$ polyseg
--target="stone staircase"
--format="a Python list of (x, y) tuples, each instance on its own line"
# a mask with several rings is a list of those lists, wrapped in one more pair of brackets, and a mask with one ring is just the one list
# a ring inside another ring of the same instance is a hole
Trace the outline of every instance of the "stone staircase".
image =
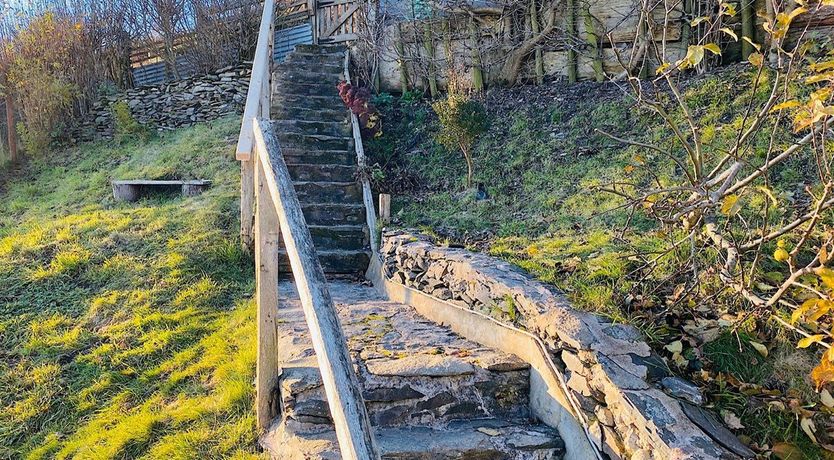
[[(533, 460), (562, 459), (565, 446), (556, 431), (531, 420), (529, 409), (529, 365), (514, 356), (479, 346), (418, 315), (412, 307), (386, 301), (372, 288), (358, 284), (337, 281), (330, 284), (330, 291), (335, 301), (354, 362), (382, 458), (399, 460), (456, 459), (528, 459)], [(278, 345), (282, 358), (278, 400), (281, 414), (260, 441), (274, 459), (340, 459), (335, 433), (303, 312), (292, 284), (286, 281), (280, 287), (282, 303), (278, 319), (280, 325)]]
[[(367, 227), (361, 186), (356, 179), (357, 165), (349, 113), (339, 96), (336, 85), (343, 80), (345, 48), (341, 46), (323, 46), (301, 45), (288, 57), (287, 61), (277, 66), (273, 78), (273, 104), (270, 117), (277, 122), (276, 130), (284, 158), (292, 177), (323, 268), (327, 274), (356, 274), (364, 272), (369, 262), (369, 245), (370, 231)], [(288, 273), (289, 265), (284, 253), (281, 264), (281, 270)]]

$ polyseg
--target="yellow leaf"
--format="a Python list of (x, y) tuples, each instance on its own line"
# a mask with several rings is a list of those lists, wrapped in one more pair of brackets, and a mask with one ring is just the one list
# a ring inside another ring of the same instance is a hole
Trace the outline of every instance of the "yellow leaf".
[(776, 105), (770, 110), (771, 113), (776, 112), (781, 110), (793, 108), (801, 106), (800, 102), (796, 100), (789, 100)]
[(818, 275), (825, 285), (829, 288), (834, 289), (834, 270), (826, 267), (820, 267), (814, 270), (817, 275)]
[(812, 310), (808, 316), (808, 320), (812, 322), (816, 322), (823, 316), (829, 312), (832, 308), (832, 302), (830, 301), (821, 299), (817, 302)]
[(725, 197), (722, 203), (721, 213), (728, 216), (731, 216), (737, 213), (740, 208), (739, 198), (736, 194), (732, 194)]
[(781, 248), (777, 248), (773, 255), (774, 259), (779, 262), (786, 262), (790, 259), (790, 255), (785, 249)]
[(828, 262), (829, 258), (829, 254), (826, 246), (822, 246), (819, 252), (819, 256), (821, 264), (825, 264)]
[(758, 44), (752, 41), (749, 37), (745, 36), (741, 37), (750, 44), (759, 52), (761, 51), (761, 45)]
[(683, 349), (683, 345), (681, 341), (675, 341), (665, 346), (666, 349), (674, 354), (675, 353), (681, 353)]
[(760, 343), (752, 341), (749, 341), (750, 345), (765, 358), (768, 356), (768, 350), (766, 346)]
[(733, 41), (738, 41), (738, 37), (736, 33), (730, 29), (726, 27), (722, 28), (719, 30), (730, 36), (735, 40)]
[(716, 55), (721, 55), (721, 51), (719, 46), (717, 44), (713, 43), (709, 43), (703, 46), (705, 47), (703, 48), (711, 52)]
[(759, 53), (751, 53), (748, 58), (748, 60), (752, 65), (756, 67), (760, 67), (763, 63), (763, 56)]
[(703, 17), (698, 17), (692, 20), (690, 23), (691, 26), (694, 27), (698, 26), (701, 23), (707, 21), (708, 23), (709, 19), (709, 18), (705, 16), (701, 16)]
[(820, 299), (810, 299), (805, 301), (802, 305), (793, 312), (791, 318), (791, 323), (795, 323), (805, 315), (807, 311), (814, 307)]
[(671, 65), (672, 64), (668, 63), (665, 62), (659, 66), (656, 70), (656, 75), (660, 75), (664, 73)]
[(798, 342), (797, 347), (800, 348), (808, 348), (813, 344), (822, 342), (825, 336), (821, 334), (816, 334), (802, 339)]

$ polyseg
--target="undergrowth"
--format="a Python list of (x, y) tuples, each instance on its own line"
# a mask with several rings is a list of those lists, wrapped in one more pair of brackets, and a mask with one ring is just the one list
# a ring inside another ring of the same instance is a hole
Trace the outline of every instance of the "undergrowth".
[[(254, 288), (251, 263), (237, 246), (237, 174), (231, 144), (238, 126), (232, 118), (163, 135), (151, 141), (97, 142), (34, 159), (16, 172), (0, 177), (0, 458), (148, 458), (256, 458), (252, 382), (255, 360), (255, 309), (249, 300)], [(110, 179), (154, 178), (212, 179), (213, 187), (200, 197), (188, 198), (159, 196), (131, 204), (114, 202), (110, 190)]]

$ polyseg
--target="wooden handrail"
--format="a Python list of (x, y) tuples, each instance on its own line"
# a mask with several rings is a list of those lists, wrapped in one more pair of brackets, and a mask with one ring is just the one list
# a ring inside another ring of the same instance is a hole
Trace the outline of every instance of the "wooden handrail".
[(236, 153), (236, 158), (241, 161), (246, 161), (250, 159), (254, 143), (253, 136), (253, 124), (255, 118), (263, 116), (264, 102), (268, 102), (265, 110), (269, 110), (268, 103), (271, 98), (269, 93), (271, 89), (268, 83), (270, 79), (272, 56), (271, 50), (274, 42), (274, 15), (275, 11), (274, 0), (265, 0), (263, 13), (260, 25), (258, 39), (242, 122)]
[[(377, 230), (377, 222), (376, 213), (373, 202), (373, 196), (370, 182), (367, 176), (367, 160), (365, 154), (361, 135), (360, 122), (357, 115), (350, 111), (352, 128), (358, 165), (361, 172), (361, 181), (363, 196), (363, 202), (366, 209), (366, 222), (369, 228), (371, 249), (375, 255), (378, 251)], [(344, 78), (347, 83), (351, 85), (350, 66), (350, 50), (345, 50), (344, 69)]]
[[(254, 187), (270, 197), (271, 203), (262, 200), (258, 202), (273, 207), (280, 223), (280, 231), (288, 257), (312, 341), (341, 452), (342, 458), (350, 460), (375, 460), (379, 458), (375, 445), (370, 422), (344, 334), (320, 263), (290, 175), (282, 156), (275, 130), (275, 122), (256, 118), (253, 124), (255, 147), (253, 151), (259, 170), (257, 177), (265, 182)], [(261, 213), (258, 209), (255, 225), (262, 231)], [(257, 281), (277, 284), (277, 278)], [(270, 305), (259, 305), (259, 312), (262, 307), (274, 308)]]

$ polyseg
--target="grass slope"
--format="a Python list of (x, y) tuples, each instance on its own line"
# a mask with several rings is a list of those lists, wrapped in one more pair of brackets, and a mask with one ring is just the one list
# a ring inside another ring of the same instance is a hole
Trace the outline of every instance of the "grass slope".
[[(238, 125), (235, 119), (227, 119), (175, 132), (141, 145), (132, 142), (118, 147), (111, 142), (89, 144), (33, 160), (19, 172), (0, 178), (0, 458), (72, 458), (95, 459), (126, 458), (256, 458), (252, 383), (255, 358), (255, 310), (250, 300), (254, 287), (251, 263), (237, 247), (237, 206), (238, 174), (230, 145)], [(202, 196), (187, 199), (156, 197), (132, 204), (114, 202), (108, 181), (117, 178), (196, 178), (213, 180), (215, 186)]]

